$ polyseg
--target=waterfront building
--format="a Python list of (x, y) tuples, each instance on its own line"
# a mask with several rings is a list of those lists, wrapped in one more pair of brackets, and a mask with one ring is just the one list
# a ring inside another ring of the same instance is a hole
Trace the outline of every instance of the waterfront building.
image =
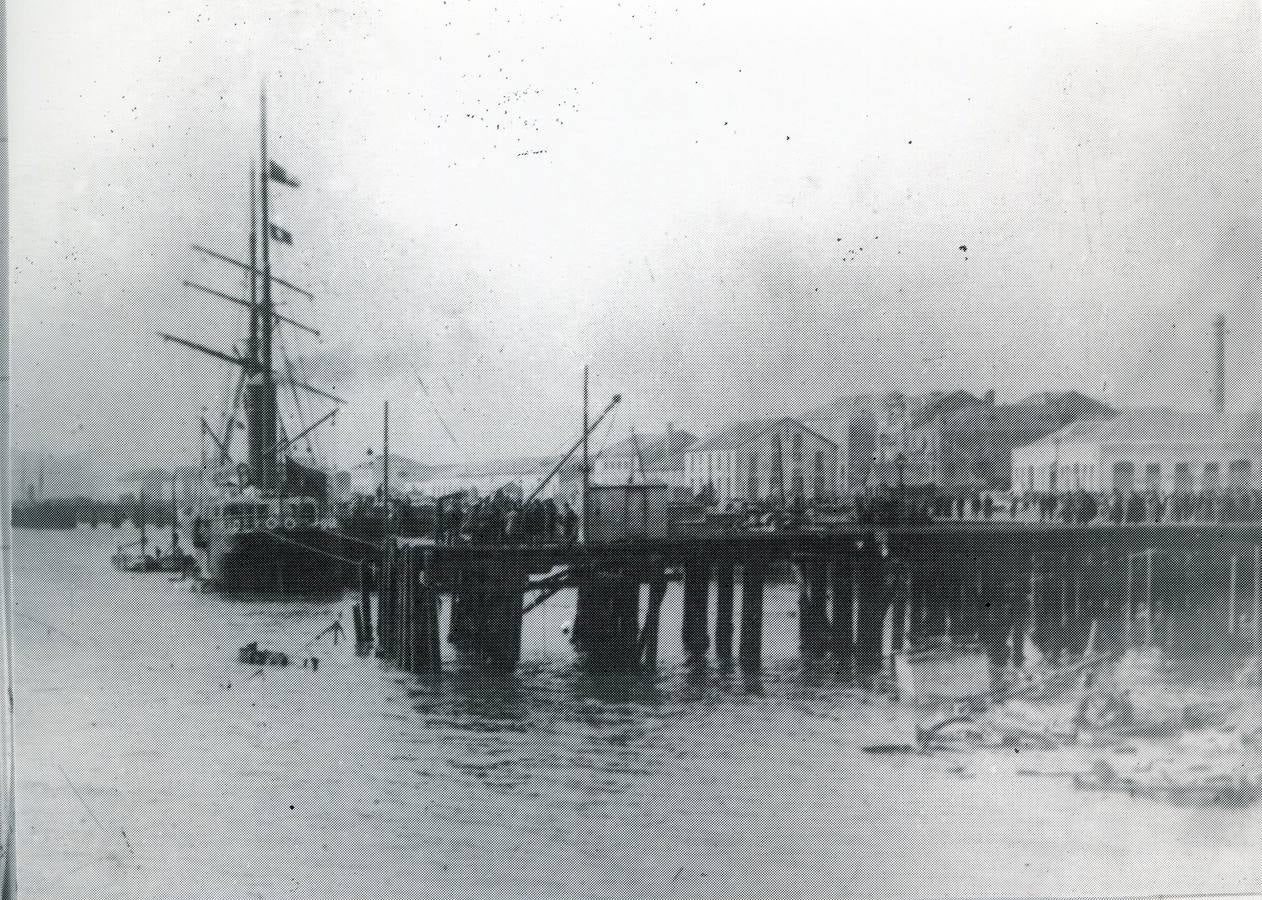
[(672, 429), (656, 434), (633, 435), (603, 450), (592, 461), (591, 483), (599, 485), (616, 485), (634, 483), (665, 484), (676, 489), (685, 488), (685, 453), (698, 439), (686, 431)]
[(834, 484), (834, 491), (838, 497), (853, 497), (863, 493), (868, 489), (874, 468), (880, 457), (879, 449), (885, 436), (889, 431), (889, 418), (891, 411), (896, 411), (904, 398), (897, 391), (880, 394), (842, 397), (801, 417), (804, 425), (827, 438), (837, 449), (837, 468)]
[(879, 483), (894, 486), (900, 482), (913, 487), (931, 487), (947, 495), (961, 496), (980, 491), (1010, 489), (1013, 450), (1044, 438), (1071, 423), (1086, 418), (1105, 420), (1114, 415), (1114, 410), (1100, 402), (1073, 391), (1037, 394), (1012, 404), (996, 404), (993, 390), (979, 397), (965, 390), (934, 392), (922, 398), (909, 398), (902, 409), (890, 409), (883, 420), (885, 426), (879, 436), (877, 470)]
[(796, 419), (783, 417), (773, 420), (759, 420), (737, 423), (692, 446), (685, 455), (685, 484), (693, 496), (705, 498), (711, 505), (724, 507), (732, 503), (768, 503), (779, 505), (801, 502), (829, 501), (837, 498), (839, 479), (839, 447), (833, 440)]
[(1102, 494), (1155, 489), (1161, 493), (1223, 491), (1229, 488), (1250, 489), (1262, 465), (1262, 421), (1257, 414), (1235, 421), (1213, 413), (1193, 413), (1163, 408), (1137, 408), (1122, 411), (1112, 417), (1081, 420), (1013, 452), (1011, 483), (1015, 491), (1053, 494), (1079, 489)]

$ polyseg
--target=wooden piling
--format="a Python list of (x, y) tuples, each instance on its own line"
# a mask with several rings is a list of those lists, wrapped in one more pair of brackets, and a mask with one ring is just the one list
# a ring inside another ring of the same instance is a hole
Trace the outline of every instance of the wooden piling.
[(853, 541), (847, 540), (842, 542), (832, 560), (831, 585), (830, 648), (839, 672), (848, 672), (853, 663), (855, 648), (854, 623), (854, 562), (855, 546)]
[(923, 539), (908, 547), (908, 604), (907, 645), (913, 649), (921, 647), (925, 637), (925, 622), (927, 599), (926, 589), (928, 585), (929, 575), (928, 555)]
[(708, 634), (710, 578), (710, 563), (702, 557), (694, 555), (686, 559), (684, 567), (684, 596), (682, 629), (684, 650), (687, 655), (704, 657), (708, 653), (709, 638)]
[(413, 667), (414, 633), (412, 610), (413, 593), (412, 588), (412, 545), (405, 545), (400, 548), (396, 569), (399, 586), (399, 618), (400, 622), (397, 661), (399, 668), (405, 671), (411, 671)]
[(1187, 559), (1184, 553), (1168, 546), (1150, 549), (1148, 554), (1151, 567), (1150, 586), (1150, 613), (1155, 644), (1160, 647), (1172, 649), (1177, 639), (1178, 623), (1182, 617), (1181, 611), (1186, 601), (1184, 584)]
[(718, 660), (725, 662), (731, 660), (733, 645), (734, 569), (732, 561), (726, 558), (720, 558), (715, 565), (716, 599), (715, 652)]
[[(427, 637), (429, 644), (429, 660), (432, 672), (442, 672), (442, 645), (440, 633), (441, 608), (442, 604), (441, 594), (438, 588), (439, 576), (436, 566), (427, 564), (424, 572), (425, 588), (425, 614), (427, 625)], [(427, 556), (427, 563), (434, 562)]]
[(1007, 665), (1007, 602), (1005, 594), (1008, 588), (1008, 575), (1005, 555), (992, 538), (983, 555), (979, 557), (979, 637), (992, 664), (996, 666)]
[(1041, 548), (1034, 552), (1033, 556), (1031, 616), (1031, 643), (1044, 659), (1050, 656), (1053, 603), (1051, 598), (1060, 593), (1060, 586), (1056, 579), (1051, 549)]
[(664, 564), (662, 558), (654, 558), (650, 565), (648, 600), (641, 639), (642, 657), (645, 666), (656, 667), (658, 658), (661, 608), (667, 588), (667, 581)]
[(913, 629), (915, 633), (912, 643), (912, 648), (921, 649), (937, 642), (945, 637), (947, 612), (944, 593), (947, 580), (945, 569), (948, 561), (943, 546), (943, 537), (938, 536), (926, 536), (920, 548), (920, 571), (919, 586), (916, 592), (921, 609), (918, 620)]
[(1253, 567), (1252, 619), (1251, 636), (1251, 648), (1257, 653), (1262, 647), (1262, 545), (1254, 545), (1252, 549)]
[(643, 581), (638, 561), (628, 554), (622, 561), (614, 602), (611, 640), (613, 644), (613, 654), (619, 665), (625, 668), (638, 668), (640, 656), (640, 608), (641, 588)]
[(828, 631), (827, 608), (827, 582), (826, 561), (823, 556), (813, 555), (798, 559), (799, 583), (799, 638), (802, 657), (814, 657), (820, 655), (827, 646)]
[(903, 651), (906, 642), (907, 628), (907, 611), (910, 604), (908, 597), (910, 582), (908, 574), (908, 559), (901, 541), (896, 544), (891, 542), (886, 563), (887, 592), (890, 608), (890, 651), (895, 653)]
[(1013, 553), (1012, 597), (1010, 639), (1011, 649), (1011, 665), (1019, 669), (1023, 667), (1025, 662), (1026, 649), (1032, 618), (1032, 605), (1034, 570), (1034, 555), (1029, 546), (1022, 541), (1018, 541)]
[(359, 581), (360, 593), (359, 610), (361, 622), (363, 647), (368, 648), (373, 644), (373, 628), (371, 594), (372, 578), (372, 567), (367, 559), (361, 559), (359, 567)]
[(869, 534), (864, 537), (856, 559), (858, 598), (858, 605), (855, 660), (857, 673), (866, 682), (871, 683), (879, 672), (883, 662), (883, 625), (888, 605), (888, 592), (886, 562), (876, 536)]
[(528, 583), (528, 572), (523, 559), (515, 551), (510, 550), (487, 557), (482, 561), (486, 574), (486, 615), (484, 627), (483, 657), (489, 664), (502, 671), (508, 671), (516, 666), (520, 658), (523, 599)]
[(746, 558), (742, 567), (742, 590), (739, 661), (744, 669), (754, 671), (762, 666), (765, 563), (754, 551)]
[(378, 610), (378, 630), (377, 657), (393, 659), (394, 655), (395, 611), (391, 560), (392, 550), (388, 547), (383, 553), (383, 560), (378, 572), (377, 606)]
[(1103, 556), (1097, 550), (1087, 551), (1080, 546), (1075, 546), (1068, 557), (1069, 570), (1067, 581), (1065, 612), (1065, 649), (1075, 657), (1084, 652), (1089, 639), (1092, 620), (1092, 602), (1103, 586), (1099, 582), (1099, 568)]
[(357, 602), (351, 605), (351, 614), (353, 630), (353, 635), (357, 651), (362, 651), (364, 644), (363, 636), (362, 613), (361, 607)]
[(961, 600), (965, 582), (963, 575), (964, 567), (964, 555), (956, 550), (943, 549), (943, 566), (940, 570), (940, 585), (947, 636), (952, 642), (961, 639), (964, 629)]
[(1079, 612), (1085, 624), (1079, 652), (1086, 649), (1092, 620), (1097, 622), (1095, 652), (1107, 652), (1124, 649), (1128, 640), (1130, 612), (1125, 593), (1126, 575), (1122, 561), (1125, 557), (1125, 551), (1119, 552), (1115, 546), (1102, 543), (1093, 551), (1090, 571)]

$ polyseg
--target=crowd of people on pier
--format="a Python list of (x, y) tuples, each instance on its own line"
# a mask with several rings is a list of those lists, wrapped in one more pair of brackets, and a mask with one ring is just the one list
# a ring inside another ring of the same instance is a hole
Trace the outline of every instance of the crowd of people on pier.
[[(1172, 523), (1262, 523), (1262, 490), (1229, 489), (1194, 492), (1118, 491), (1103, 495), (1081, 490), (1052, 493), (976, 492), (961, 496), (883, 488), (852, 498), (844, 514), (831, 520), (880, 525), (911, 525), (950, 521), (1012, 521), (1075, 524)], [(429, 539), (440, 545), (573, 543), (578, 539), (580, 513), (567, 500), (537, 497), (523, 500), (520, 494), (506, 489), (484, 497), (464, 492), (439, 498), (392, 498), (392, 530), (396, 536)], [(730, 523), (735, 529), (787, 531), (826, 528), (829, 519), (804, 503), (744, 508)], [(359, 523), (363, 527), (350, 529), (368, 541), (380, 540), (380, 498), (360, 498), (347, 511), (346, 524)], [(685, 527), (696, 522), (675, 522)]]
[[(579, 515), (567, 501), (549, 498), (532, 498), (524, 501), (516, 492), (504, 490), (481, 498), (464, 492), (434, 499), (417, 500), (407, 497), (392, 498), (392, 529), (396, 536), (433, 539), (435, 543), (449, 545), (463, 543), (483, 544), (570, 543), (577, 539)], [(367, 522), (380, 518), (380, 499), (360, 498), (348, 511), (348, 520)]]
[(1262, 523), (1262, 490), (1232, 488), (1225, 491), (1214, 490), (1162, 492), (1156, 489), (1137, 491), (1116, 490), (1109, 494), (1097, 494), (1080, 489), (1056, 493), (1032, 492), (999, 495), (982, 491), (960, 496), (908, 496), (889, 489), (855, 499), (853, 520), (861, 522), (916, 524), (943, 521), (1011, 519), (1047, 523), (1084, 524), (1194, 523)]

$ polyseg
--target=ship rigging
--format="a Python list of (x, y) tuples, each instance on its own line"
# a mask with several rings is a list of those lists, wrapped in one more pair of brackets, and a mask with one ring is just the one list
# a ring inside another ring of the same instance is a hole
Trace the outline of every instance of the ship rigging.
[[(188, 280), (184, 286), (248, 309), (249, 325), (243, 354), (236, 345), (226, 351), (168, 333), (158, 333), (162, 339), (236, 367), (236, 384), (221, 434), (201, 418), (202, 443), (208, 435), (215, 445), (215, 466), (205, 461), (202, 482), (202, 512), (195, 524), (194, 543), (202, 557), (203, 576), (211, 589), (230, 594), (322, 595), (334, 592), (340, 583), (340, 537), (327, 472), (310, 461), (299, 462), (292, 451), (304, 439), (311, 448), (311, 437), (320, 427), (333, 421), (343, 400), (300, 379), (280, 340), (280, 325), (318, 337), (318, 329), (277, 312), (272, 290), (277, 286), (312, 299), (311, 293), (272, 273), (272, 243), (293, 244), (293, 233), (271, 221), (271, 190), (274, 183), (296, 190), (300, 183), (268, 154), (266, 86), (260, 90), (260, 138), (258, 162), (251, 162), (249, 251), (244, 261), (196, 244), (191, 249), (202, 257), (242, 269), (249, 285), (247, 299)], [(279, 415), (279, 388), (288, 387), (301, 425), (297, 434), (288, 437)], [(308, 427), (300, 398), (303, 393), (333, 406)], [(246, 460), (235, 464), (232, 452), (233, 434), (240, 427), (246, 432)], [(277, 350), (284, 366), (277, 371)]]

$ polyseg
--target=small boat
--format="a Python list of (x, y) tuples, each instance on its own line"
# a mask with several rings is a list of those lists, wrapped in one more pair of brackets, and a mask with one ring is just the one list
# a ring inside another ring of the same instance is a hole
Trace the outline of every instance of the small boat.
[(172, 486), (172, 520), (171, 551), (164, 555), (159, 547), (151, 555), (147, 550), (148, 545), (146, 528), (147, 504), (145, 492), (141, 489), (137, 523), (140, 533), (137, 541), (119, 546), (111, 557), (111, 563), (119, 571), (136, 573), (143, 572), (164, 572), (184, 575), (192, 572), (196, 567), (195, 557), (181, 549), (180, 544), (175, 499), (175, 483), (173, 479)]

